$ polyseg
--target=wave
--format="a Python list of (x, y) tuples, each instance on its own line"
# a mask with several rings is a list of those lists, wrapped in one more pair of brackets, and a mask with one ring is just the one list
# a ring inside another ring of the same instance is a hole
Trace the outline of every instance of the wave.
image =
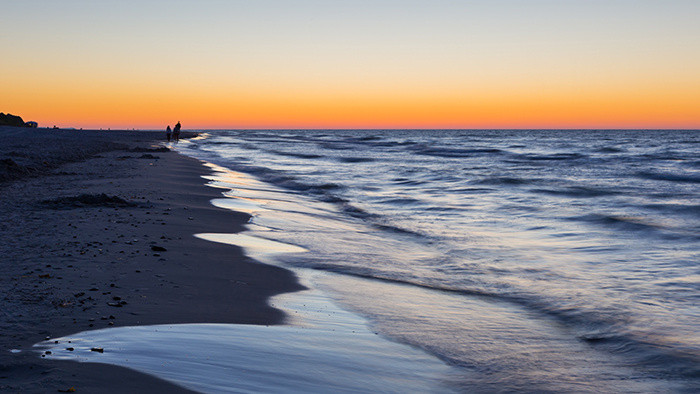
[[(224, 145), (228, 146), (237, 143), (229, 140), (207, 140), (205, 145), (217, 146)], [(189, 148), (196, 148), (198, 144), (194, 144)]]
[(537, 155), (531, 154), (519, 155), (522, 159), (533, 161), (558, 161), (577, 160), (581, 159), (588, 158), (588, 156), (580, 153), (553, 153), (555, 154), (543, 155)]
[(424, 180), (411, 179), (407, 178), (399, 177), (401, 178), (396, 178), (392, 179), (392, 182), (399, 185), (404, 185), (413, 186), (422, 185), (426, 183), (426, 181)]
[(398, 234), (417, 236), (424, 237), (424, 234), (419, 233), (419, 232), (403, 228), (397, 226), (382, 224), (373, 224), (372, 226), (380, 230)]
[(370, 162), (375, 161), (375, 159), (368, 157), (341, 157), (337, 159), (337, 160), (344, 163), (357, 163)]
[(317, 154), (307, 154), (303, 153), (289, 152), (277, 150), (265, 150), (266, 152), (271, 153), (282, 156), (298, 158), (307, 159), (315, 159), (324, 158), (325, 156)]
[(663, 337), (640, 333), (634, 333), (625, 329), (629, 324), (631, 318), (618, 311), (587, 310), (571, 306), (554, 304), (549, 300), (532, 295), (490, 291), (484, 288), (472, 287), (457, 288), (435, 282), (429, 283), (417, 278), (407, 278), (397, 277), (396, 273), (368, 267), (354, 267), (304, 259), (290, 262), (296, 266), (390, 283), (413, 286), (429, 290), (514, 304), (526, 310), (554, 320), (569, 328), (579, 340), (599, 350), (626, 357), (630, 364), (642, 371), (667, 378), (700, 379), (700, 355), (689, 349), (680, 349), (669, 345)]
[(644, 171), (636, 173), (636, 176), (646, 179), (663, 181), (685, 183), (700, 183), (700, 175), (682, 174), (676, 174), (660, 172)]
[(368, 212), (351, 204), (347, 202), (339, 202), (341, 208), (343, 212), (353, 217), (357, 218), (366, 219), (378, 216), (378, 215)]
[(325, 149), (334, 150), (351, 150), (356, 148), (348, 144), (337, 143), (331, 142), (320, 142), (316, 144)]
[(453, 191), (458, 193), (465, 194), (486, 194), (494, 192), (496, 189), (491, 188), (477, 187), (467, 187), (465, 188), (459, 188), (453, 189)]
[(383, 205), (383, 204), (394, 205), (414, 205), (423, 204), (423, 201), (414, 198), (406, 197), (398, 197), (394, 198), (390, 198), (379, 200), (377, 202)]
[(594, 151), (601, 153), (620, 153), (625, 152), (625, 150), (621, 148), (617, 147), (602, 147), (597, 149)]
[(620, 191), (598, 188), (593, 188), (581, 186), (573, 186), (560, 189), (531, 189), (530, 191), (534, 193), (560, 196), (589, 198), (622, 194), (622, 192)]
[(357, 139), (360, 141), (372, 141), (381, 140), (382, 138), (378, 136), (368, 136)]
[(700, 216), (700, 204), (665, 204), (658, 203), (654, 204), (648, 204), (641, 206), (644, 208), (651, 209), (659, 211), (676, 213), (680, 213), (684, 215)]
[(660, 152), (654, 153), (644, 154), (640, 156), (644, 160), (668, 161), (685, 161), (686, 157), (676, 152)]
[(496, 148), (482, 148), (478, 149), (470, 148), (465, 149), (453, 148), (438, 148), (428, 147), (422, 144), (410, 149), (415, 153), (421, 155), (450, 158), (464, 158), (484, 154), (500, 154), (504, 152)]
[(484, 178), (473, 182), (477, 184), (490, 185), (519, 185), (528, 184), (532, 181), (521, 178), (506, 176), (502, 176), (500, 177), (496, 177)]
[[(687, 228), (677, 224), (670, 226), (664, 224), (651, 222), (642, 217), (638, 217), (618, 215), (592, 214), (565, 218), (569, 220), (589, 223), (615, 230), (633, 232), (660, 237), (664, 239), (678, 241), (683, 240), (694, 242), (700, 239), (700, 228)], [(646, 204), (648, 205), (640, 205), (641, 208), (653, 209), (666, 212), (670, 214), (681, 214), (686, 220), (690, 220), (689, 216), (695, 216), (700, 215), (700, 206), (693, 205)]]
[(578, 216), (569, 218), (570, 220), (586, 222), (604, 225), (604, 226), (617, 228), (634, 231), (656, 231), (661, 229), (664, 227), (657, 224), (646, 222), (642, 218), (600, 214), (587, 214), (589, 215)]
[(325, 183), (317, 184), (300, 182), (293, 177), (289, 177), (287, 178), (281, 178), (281, 181), (275, 182), (278, 185), (287, 189), (294, 191), (305, 192), (317, 195), (325, 195), (327, 192), (339, 190), (344, 188), (343, 186), (333, 183)]
[(325, 183), (310, 183), (302, 181), (298, 177), (290, 175), (286, 172), (259, 166), (247, 165), (240, 161), (236, 162), (219, 158), (208, 158), (207, 160), (215, 164), (220, 165), (231, 170), (249, 174), (254, 176), (262, 181), (288, 190), (291, 192), (301, 192), (313, 195), (323, 201), (330, 202), (345, 202), (346, 200), (339, 198), (335, 198), (332, 193), (342, 191), (345, 187), (341, 184), (329, 182)]

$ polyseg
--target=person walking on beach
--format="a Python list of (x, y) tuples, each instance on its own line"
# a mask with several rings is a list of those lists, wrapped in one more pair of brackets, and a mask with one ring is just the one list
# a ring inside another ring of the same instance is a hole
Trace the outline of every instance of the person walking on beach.
[(170, 142), (171, 140), (171, 129), (169, 125), (168, 125), (166, 129), (166, 133), (167, 141)]
[(173, 130), (173, 138), (175, 142), (179, 142), (179, 138), (181, 126), (180, 122), (178, 121)]

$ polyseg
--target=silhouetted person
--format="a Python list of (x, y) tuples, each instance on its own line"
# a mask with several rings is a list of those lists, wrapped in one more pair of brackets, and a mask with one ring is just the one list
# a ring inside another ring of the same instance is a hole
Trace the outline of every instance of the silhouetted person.
[(171, 129), (169, 125), (168, 125), (166, 129), (166, 133), (167, 141), (170, 142), (171, 140)]
[(178, 123), (174, 126), (173, 133), (173, 138), (175, 142), (179, 141), (179, 138), (181, 126), (180, 122), (178, 120)]

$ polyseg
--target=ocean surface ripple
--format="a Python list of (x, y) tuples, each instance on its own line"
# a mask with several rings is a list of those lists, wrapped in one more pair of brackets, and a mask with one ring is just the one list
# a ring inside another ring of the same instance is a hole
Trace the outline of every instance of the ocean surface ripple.
[[(618, 381), (620, 391), (645, 391), (661, 381), (669, 384), (660, 390), (694, 391), (700, 378), (700, 274), (698, 267), (700, 246), (699, 131), (667, 130), (233, 130), (210, 131), (207, 138), (181, 143), (180, 151), (223, 167), (215, 180), (232, 190), (225, 194), (235, 200), (253, 202), (250, 230), (258, 235), (304, 247), (311, 252), (281, 258), (284, 264), (331, 272), (340, 279), (325, 284), (341, 302), (365, 315), (385, 334), (426, 349), (451, 363), (483, 371), (493, 381), (501, 370), (517, 383), (499, 381), (500, 387), (564, 390), (596, 391), (594, 386), (540, 386), (532, 371), (547, 369), (521, 353), (501, 349), (493, 331), (464, 323), (464, 319), (482, 319), (486, 313), (499, 330), (535, 319), (562, 340), (584, 346), (587, 361), (609, 369), (605, 384)], [(398, 286), (394, 294), (378, 284), (366, 292), (388, 292), (360, 297), (338, 284), (359, 278)], [(541, 337), (537, 357), (550, 357), (551, 374), (564, 359)], [(475, 333), (490, 338), (493, 355), (478, 358), (474, 346)], [(419, 308), (378, 307), (393, 295), (410, 307), (430, 298), (436, 304)], [(420, 315), (427, 319), (438, 309), (442, 314), (431, 319), (441, 329), (418, 333)], [(247, 174), (249, 180), (226, 183), (225, 171)], [(615, 359), (615, 366), (602, 366), (593, 354), (604, 354)], [(577, 381), (591, 381), (593, 375), (580, 371)], [(459, 326), (472, 331), (454, 334), (448, 327)], [(404, 293), (406, 285), (416, 289), (414, 296)], [(479, 303), (454, 307), (465, 299)]]

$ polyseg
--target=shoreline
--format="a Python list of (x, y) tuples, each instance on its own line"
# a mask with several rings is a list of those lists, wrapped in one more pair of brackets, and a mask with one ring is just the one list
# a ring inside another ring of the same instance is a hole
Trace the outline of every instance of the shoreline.
[[(163, 144), (161, 132), (110, 132), (63, 131), (59, 133), (29, 137), (32, 131), (1, 128), (0, 133), (7, 143), (0, 153), (0, 159), (11, 159), (18, 164), (30, 166), (38, 161), (44, 167), (18, 179), (0, 183), (0, 190), (6, 203), (0, 209), (0, 215), (4, 217), (0, 232), (4, 241), (0, 247), (3, 257), (1, 287), (6, 295), (1, 320), (0, 389), (16, 392), (41, 392), (74, 389), (90, 392), (132, 392), (162, 390), (188, 392), (180, 387), (129, 369), (105, 365), (43, 360), (27, 349), (48, 337), (57, 337), (92, 329), (122, 326), (187, 323), (236, 323), (268, 325), (283, 323), (285, 314), (267, 304), (270, 296), (303, 289), (294, 275), (288, 270), (259, 263), (245, 256), (240, 248), (194, 238), (196, 232), (240, 232), (250, 216), (213, 206), (208, 201), (219, 196), (220, 191), (206, 186), (202, 176), (212, 172), (198, 160), (186, 157), (174, 151), (157, 150)], [(73, 198), (83, 194), (102, 195), (117, 197), (134, 206), (119, 206), (117, 199), (83, 203)], [(74, 155), (64, 160), (55, 152), (86, 146), (84, 157)], [(22, 349), (22, 353), (10, 353), (10, 349)]]

